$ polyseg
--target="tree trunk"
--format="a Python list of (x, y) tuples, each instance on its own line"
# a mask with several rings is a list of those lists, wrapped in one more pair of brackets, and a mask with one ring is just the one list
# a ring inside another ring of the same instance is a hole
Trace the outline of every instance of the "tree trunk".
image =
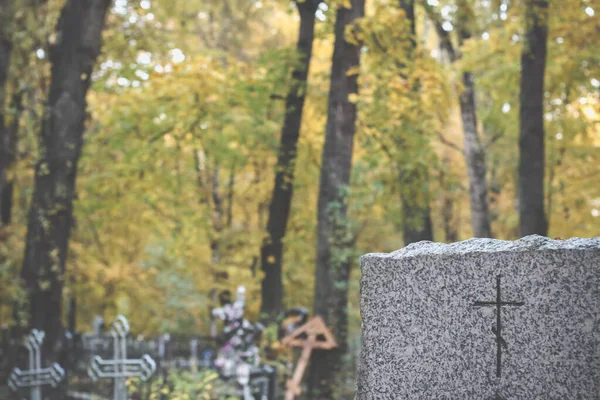
[[(464, 151), (469, 181), (469, 187), (472, 231), (474, 237), (492, 237), (487, 184), (487, 167), (485, 157), (485, 150), (482, 145), (478, 134), (476, 108), (475, 89), (472, 72), (468, 71), (462, 71), (463, 91), (459, 97), (460, 110), (463, 127), (464, 145)], [(440, 45), (448, 54), (449, 59), (453, 64), (461, 55), (455, 49), (449, 34), (442, 26), (442, 20), (429, 5), (425, 5), (427, 14), (434, 24), (440, 40)], [(471, 37), (471, 32), (469, 26), (472, 17), (470, 7), (463, 1), (459, 1), (460, 12), (456, 22), (460, 45)]]
[[(469, 181), (469, 188), (471, 211), (471, 222), (474, 237), (492, 237), (488, 197), (486, 160), (485, 159), (485, 150), (482, 146), (478, 132), (476, 110), (475, 87), (473, 79), (473, 74), (469, 71), (463, 71), (463, 90), (459, 98), (464, 140), (464, 151)], [(462, 0), (458, 3), (461, 11), (456, 21), (459, 39), (459, 46), (462, 46), (465, 41), (471, 38), (471, 31), (470, 26), (473, 22), (473, 14), (466, 1)], [(458, 55), (454, 54), (455, 60)]]
[[(433, 231), (429, 201), (429, 191), (427, 187), (420, 188), (420, 183), (429, 181), (429, 175), (427, 169), (421, 166), (409, 170), (405, 170), (401, 172), (401, 201), (403, 213), (403, 218), (402, 222), (403, 228), (403, 240), (405, 246), (421, 241), (433, 241)], [(413, 190), (405, 189), (415, 186), (426, 193), (417, 193)], [(419, 203), (419, 199), (424, 199), (422, 204)]]
[(286, 112), (281, 137), (274, 187), (268, 215), (267, 231), (268, 235), (262, 243), (261, 252), (261, 267), (264, 273), (264, 277), (262, 281), (262, 297), (261, 312), (272, 318), (281, 312), (283, 307), (282, 270), (283, 240), (286, 230), (293, 194), (294, 174), (297, 148), (300, 132), (307, 81), (313, 46), (315, 21), (315, 13), (321, 0), (306, 0), (302, 2), (296, 2), (300, 16), (300, 27), (297, 45), (297, 52), (300, 57), (300, 62), (294, 70), (292, 75), (293, 81), (286, 98)]
[(472, 72), (464, 71), (463, 76), (464, 91), (460, 94), (460, 109), (463, 126), (464, 142), (464, 150), (469, 181), (469, 188), (471, 211), (471, 221), (474, 237), (492, 237), (488, 197), (488, 191), (486, 177), (487, 171), (484, 148), (482, 147), (478, 133), (477, 126), (475, 91)]
[[(9, 178), (11, 169), (16, 160), (16, 149), (20, 117), (23, 111), (22, 98), (23, 94), (16, 87), (13, 91), (10, 107), (15, 110), (10, 127), (5, 116), (5, 102), (7, 98), (6, 86), (10, 64), (12, 45), (12, 30), (21, 29), (24, 17), (17, 18), (15, 14), (17, 6), (26, 13), (35, 13), (37, 8), (46, 4), (47, 0), (34, 0), (18, 3), (14, 0), (0, 0), (0, 131), (0, 225), (9, 225), (12, 220), (14, 178)], [(38, 48), (35, 42), (30, 49)], [(18, 82), (13, 86), (19, 86)]]
[(18, 91), (13, 94), (11, 104), (11, 108), (15, 110), (12, 122), (7, 126), (5, 120), (5, 129), (2, 147), (2, 151), (4, 175), (0, 183), (1, 188), (0, 193), (0, 225), (10, 225), (12, 221), (14, 182), (14, 177), (9, 177), (9, 173), (16, 160), (17, 144), (18, 132), (20, 119), (23, 111), (22, 96), (22, 92)]
[(10, 136), (5, 118), (6, 85), (8, 77), (8, 72), (10, 64), (10, 58), (12, 47), (12, 33), (10, 32), (13, 8), (14, 7), (13, 0), (0, 0), (0, 225), (6, 225), (10, 223), (10, 211), (12, 204), (7, 202), (8, 195), (9, 190), (11, 193), (10, 198), (12, 201), (12, 185), (7, 184), (7, 172), (10, 162)]
[(339, 348), (328, 352), (316, 352), (311, 364), (310, 379), (313, 396), (329, 399), (334, 398), (334, 377), (342, 371), (342, 357), (347, 347), (347, 300), (351, 261), (349, 250), (352, 240), (346, 215), (346, 206), (351, 167), (357, 109), (356, 104), (349, 100), (349, 95), (358, 92), (358, 73), (350, 71), (359, 67), (360, 53), (360, 46), (347, 42), (345, 36), (345, 31), (364, 15), (364, 0), (350, 0), (351, 9), (339, 7), (334, 30), (335, 36), (328, 109), (328, 116), (322, 160), (318, 204), (317, 251), (315, 278), (314, 309), (316, 315), (321, 315), (336, 337)]
[(220, 169), (219, 164), (215, 163), (211, 179), (211, 196), (213, 204), (212, 215), (212, 222), (214, 233), (211, 239), (210, 244), (213, 265), (219, 265), (221, 261), (221, 244), (223, 229), (224, 229), (223, 222), (224, 211), (223, 208), (223, 201), (220, 192)]
[[(45, 330), (44, 352), (45, 360), (49, 362), (57, 360), (64, 346), (62, 316), (62, 297), (69, 236), (72, 224), (72, 211), (77, 165), (83, 143), (84, 124), (86, 111), (86, 96), (90, 83), (92, 70), (101, 47), (101, 34), (110, 0), (68, 0), (62, 10), (57, 26), (57, 43), (50, 53), (51, 69), (51, 83), (40, 138), (40, 154), (35, 170), (34, 190), (29, 216), (24, 259), (21, 276), (25, 285), (29, 309), (28, 327)], [(57, 393), (56, 398), (65, 398)]]
[(231, 167), (227, 191), (227, 204), (226, 219), (225, 226), (231, 229), (233, 221), (233, 206), (234, 202), (235, 182), (235, 178), (236, 168), (235, 163)]
[(450, 189), (452, 184), (450, 176), (447, 171), (450, 171), (450, 161), (446, 156), (442, 160), (442, 167), (439, 178), (439, 184), (441, 188), (445, 188), (443, 197), (441, 203), (441, 214), (443, 225), (444, 235), (446, 243), (452, 243), (458, 241), (458, 231), (456, 225), (457, 225), (454, 216), (454, 207), (455, 199), (454, 192)]
[(526, 31), (521, 60), (520, 106), (519, 177), (518, 183), (519, 193), (520, 232), (522, 236), (534, 234), (547, 235), (547, 223), (544, 206), (544, 158), (545, 154), (544, 121), (544, 79), (547, 48), (547, 36), (548, 0), (526, 0)]
[(445, 239), (447, 243), (453, 243), (458, 241), (458, 234), (457, 230), (455, 226), (454, 215), (453, 208), (454, 210), (454, 204), (453, 200), (451, 196), (446, 196), (443, 200), (442, 209), (443, 227), (444, 229)]
[[(429, 202), (429, 194), (428, 185), (422, 187), (424, 191), (425, 204), (419, 204), (414, 200), (422, 196), (415, 196), (411, 193), (403, 190), (401, 194), (401, 199), (403, 214), (403, 238), (405, 246), (417, 242), (425, 240), (429, 241), (433, 241), (433, 232)], [(412, 48), (407, 58), (410, 60), (414, 59), (417, 48), (416, 37), (416, 30), (415, 9), (414, 0), (401, 0), (399, 6), (403, 10), (410, 25), (410, 31)], [(408, 187), (429, 179), (429, 173), (424, 166), (418, 166), (410, 171), (405, 170), (401, 172), (402, 187)], [(415, 89), (415, 101), (418, 101), (418, 96), (417, 89)]]
[(415, 7), (414, 0), (400, 0), (399, 4), (400, 8), (404, 11), (406, 19), (407, 19), (410, 25), (411, 43), (412, 43), (413, 53), (416, 46), (416, 28)]

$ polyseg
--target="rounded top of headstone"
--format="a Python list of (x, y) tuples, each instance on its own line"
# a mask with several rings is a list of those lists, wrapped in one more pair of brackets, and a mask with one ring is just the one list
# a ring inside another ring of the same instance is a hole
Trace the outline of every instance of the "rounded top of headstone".
[(371, 258), (390, 258), (394, 259), (423, 256), (429, 256), (454, 255), (478, 253), (519, 252), (569, 250), (600, 249), (600, 237), (588, 238), (572, 238), (565, 240), (559, 239), (555, 240), (547, 237), (536, 235), (530, 235), (515, 241), (500, 240), (487, 238), (473, 238), (463, 241), (449, 244), (427, 241), (423, 241), (411, 244), (399, 250), (389, 253), (372, 253), (364, 255), (360, 258), (365, 260)]

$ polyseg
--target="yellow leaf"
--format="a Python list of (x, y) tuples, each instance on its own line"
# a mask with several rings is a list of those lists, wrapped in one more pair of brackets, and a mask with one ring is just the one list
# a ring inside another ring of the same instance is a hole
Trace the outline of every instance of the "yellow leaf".
[(354, 66), (350, 68), (349, 68), (347, 72), (346, 71), (346, 76), (358, 75), (360, 71), (360, 67), (358, 66)]
[(350, 93), (348, 96), (348, 101), (355, 104), (356, 103), (357, 103), (359, 99), (359, 95), (356, 93)]

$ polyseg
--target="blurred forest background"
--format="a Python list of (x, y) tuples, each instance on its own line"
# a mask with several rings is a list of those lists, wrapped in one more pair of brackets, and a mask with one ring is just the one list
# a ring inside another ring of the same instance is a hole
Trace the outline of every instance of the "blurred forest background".
[(389, 252), (417, 240), (456, 241), (476, 236), (512, 239), (535, 233), (553, 237), (596, 236), (600, 231), (600, 6), (599, 0), (306, 0), (297, 3), (289, 0), (0, 0), (0, 212), (0, 324), (42, 327), (52, 350), (58, 352), (61, 330), (70, 324), (86, 331), (97, 313), (110, 322), (117, 314), (127, 315), (135, 333), (208, 332), (213, 293), (246, 284), (249, 318), (273, 317), (287, 307), (304, 306), (323, 316), (342, 345), (360, 332), (358, 255), (370, 252)]

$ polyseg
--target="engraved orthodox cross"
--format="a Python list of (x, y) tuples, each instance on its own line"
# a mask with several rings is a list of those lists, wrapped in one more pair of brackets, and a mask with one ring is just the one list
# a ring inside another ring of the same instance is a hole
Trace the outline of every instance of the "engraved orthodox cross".
[(526, 303), (522, 302), (502, 301), (501, 294), (501, 278), (499, 274), (496, 278), (496, 301), (475, 301), (473, 306), (495, 307), (496, 321), (496, 325), (491, 328), (496, 337), (497, 350), (496, 369), (496, 376), (501, 378), (501, 372), (502, 348), (507, 349), (508, 347), (506, 342), (502, 335), (502, 307), (507, 306), (522, 306)]
[(126, 340), (129, 329), (129, 325), (127, 319), (122, 316), (118, 316), (114, 322), (110, 334), (113, 339), (113, 359), (109, 360), (105, 360), (98, 356), (94, 356), (88, 369), (88, 374), (93, 381), (103, 378), (114, 379), (114, 400), (127, 400), (127, 396), (126, 379), (132, 377), (140, 377), (144, 382), (152, 376), (156, 369), (156, 363), (150, 356), (146, 354), (140, 359), (127, 359), (126, 350)]
[(41, 386), (50, 385), (54, 388), (64, 377), (65, 373), (59, 364), (53, 363), (49, 368), (41, 368), (41, 345), (45, 336), (44, 332), (34, 329), (26, 340), (25, 345), (29, 354), (29, 369), (24, 371), (16, 367), (13, 370), (8, 381), (8, 386), (14, 391), (20, 388), (30, 387), (31, 400), (41, 400)]

